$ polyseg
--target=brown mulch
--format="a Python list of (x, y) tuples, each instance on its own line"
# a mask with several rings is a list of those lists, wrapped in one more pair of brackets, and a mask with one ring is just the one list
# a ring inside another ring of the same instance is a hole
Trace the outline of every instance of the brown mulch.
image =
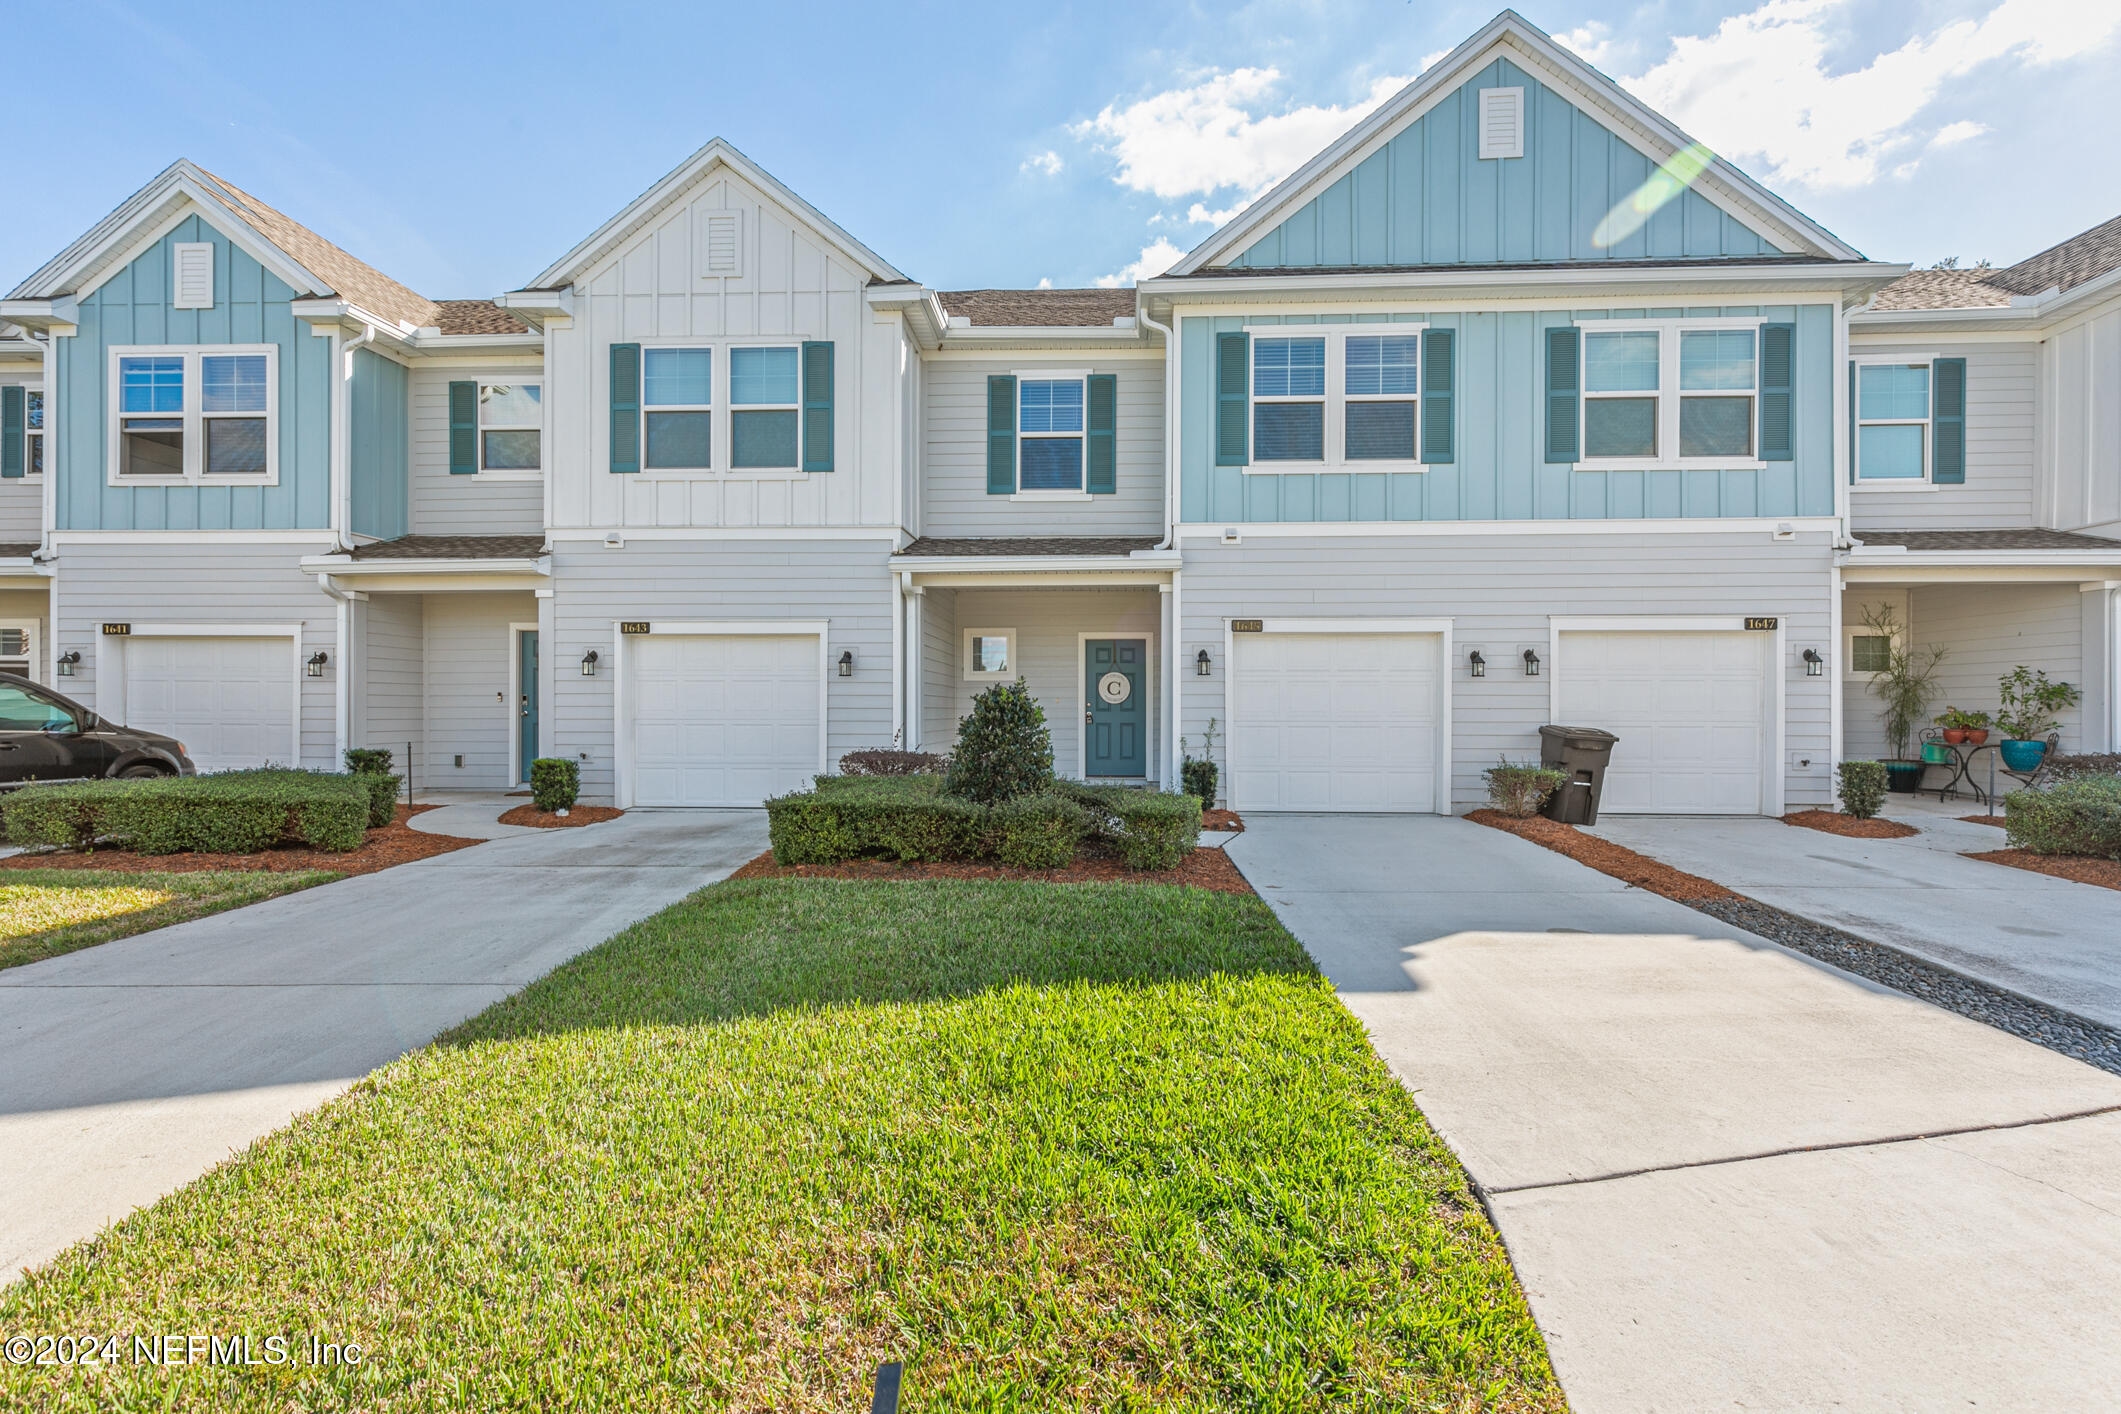
[(498, 817), (498, 822), (511, 825), (551, 828), (577, 827), (613, 819), (624, 813), (620, 808), (589, 805), (575, 805), (566, 816), (541, 811), (532, 803), (509, 808)]
[(1834, 811), (1819, 809), (1808, 809), (1781, 816), (1784, 823), (1848, 837), (1885, 839), (1910, 837), (1921, 833), (1917, 828), (1902, 822), (1876, 817), (1864, 819)]
[(2007, 822), (2005, 816), (1999, 814), (1994, 816), (1982, 815), (1972, 815), (1964, 817), (1955, 817), (1963, 822), (1970, 823), (1985, 824), (2000, 828), (2005, 828)]
[(1053, 883), (1120, 883), (1182, 885), (1228, 893), (1251, 894), (1255, 891), (1220, 848), (1197, 848), (1177, 869), (1166, 871), (1140, 871), (1129, 868), (1118, 857), (1082, 851), (1072, 866), (1053, 870), (1027, 870), (997, 864), (961, 862), (911, 864), (879, 860), (856, 860), (833, 865), (777, 865), (770, 850), (749, 861), (730, 877), (737, 879), (768, 878), (828, 878), (879, 881), (905, 881), (927, 879), (978, 880), (1018, 880)]
[(1682, 902), (1737, 897), (1733, 892), (1712, 881), (1695, 876), (1568, 825), (1537, 816), (1521, 818), (1482, 808), (1467, 814), (1465, 819), (1513, 834), (1571, 858), (1595, 870), (1651, 892)]
[(2112, 889), (2121, 890), (2121, 861), (2079, 856), (2044, 856), (2022, 850), (2005, 849), (1968, 854), (1964, 857), (2008, 866), (2076, 882)]
[(51, 868), (86, 869), (133, 873), (331, 870), (343, 874), (363, 874), (478, 844), (483, 841), (414, 831), (406, 824), (411, 815), (440, 807), (432, 805), (399, 806), (392, 825), (368, 830), (363, 845), (345, 853), (286, 846), (250, 855), (198, 854), (145, 855), (122, 849), (101, 849), (90, 853), (63, 851), (29, 853), (0, 859), (0, 869)]
[(1225, 809), (1205, 809), (1202, 814), (1202, 829), (1233, 832), (1240, 832), (1245, 828), (1239, 815), (1233, 811)]

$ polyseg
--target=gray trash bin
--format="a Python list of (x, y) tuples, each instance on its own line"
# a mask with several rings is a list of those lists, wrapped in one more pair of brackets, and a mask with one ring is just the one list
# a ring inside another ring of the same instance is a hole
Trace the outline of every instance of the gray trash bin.
[(1544, 724), (1540, 729), (1543, 766), (1564, 771), (1569, 779), (1549, 797), (1541, 812), (1547, 817), (1562, 823), (1591, 824), (1596, 823), (1604, 773), (1618, 737), (1602, 729)]

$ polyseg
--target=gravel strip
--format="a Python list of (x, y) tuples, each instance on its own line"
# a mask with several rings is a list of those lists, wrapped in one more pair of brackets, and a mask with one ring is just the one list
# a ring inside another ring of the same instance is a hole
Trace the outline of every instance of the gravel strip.
[(1803, 918), (1742, 896), (1681, 901), (1701, 912), (1819, 960), (2112, 1073), (2121, 1074), (2121, 1031), (2006, 992), (1887, 946)]

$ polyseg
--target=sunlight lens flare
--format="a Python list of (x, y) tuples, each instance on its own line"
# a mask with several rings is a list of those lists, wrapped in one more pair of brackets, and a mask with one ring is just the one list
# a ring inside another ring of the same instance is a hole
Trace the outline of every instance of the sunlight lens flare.
[(1652, 173), (1649, 178), (1605, 215), (1593, 232), (1592, 243), (1598, 249), (1610, 249), (1641, 229), (1655, 213), (1690, 187), (1714, 161), (1715, 155), (1705, 144), (1695, 143), (1676, 153)]

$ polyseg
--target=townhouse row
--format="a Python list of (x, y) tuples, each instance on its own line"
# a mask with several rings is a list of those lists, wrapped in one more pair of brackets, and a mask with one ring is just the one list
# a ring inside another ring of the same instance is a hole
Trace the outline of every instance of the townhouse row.
[(1213, 751), (1236, 809), (1453, 811), (1479, 802), (1486, 765), (1537, 754), (1540, 723), (1600, 725), (1618, 733), (1608, 809), (1769, 814), (1829, 801), (1835, 761), (1883, 751), (1869, 680), (1895, 642), (1868, 622), (1889, 606), (1901, 641), (1944, 644), (1943, 699), (1992, 710), (1996, 675), (2022, 662), (2083, 689), (2059, 728), (2066, 749), (2114, 750), (2121, 646), (2121, 220), (2003, 270), (1919, 271), (1866, 259), (1507, 11), (1161, 276), (1128, 290), (935, 290), (907, 276), (723, 141), (711, 142), (524, 286), (484, 300), (428, 300), (216, 175), (178, 161), (0, 301), (0, 668), (52, 683), (111, 719), (179, 735), (206, 770), (275, 761), (329, 767), (349, 745), (394, 747), (420, 790), (512, 788), (539, 754), (577, 758), (588, 798), (628, 806), (741, 806), (801, 784), (850, 749), (894, 743), (945, 750), (973, 693), (1021, 675), (1045, 706), (1061, 770), (1087, 778), (1175, 782), (1180, 755)]

